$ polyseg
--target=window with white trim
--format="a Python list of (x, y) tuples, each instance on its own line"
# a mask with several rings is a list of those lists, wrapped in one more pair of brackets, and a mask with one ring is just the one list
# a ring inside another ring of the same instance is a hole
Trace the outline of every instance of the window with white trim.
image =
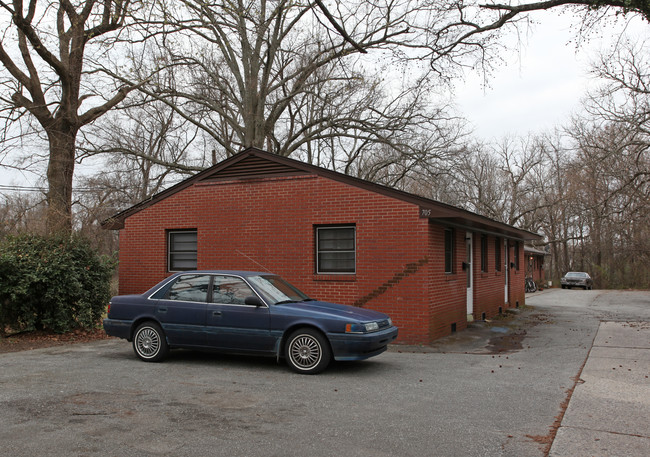
[(176, 271), (197, 270), (197, 230), (177, 230), (168, 232), (168, 271)]
[(355, 226), (348, 225), (346, 226), (336, 226), (316, 227), (316, 269), (317, 273), (336, 274), (354, 274), (356, 271), (356, 230)]

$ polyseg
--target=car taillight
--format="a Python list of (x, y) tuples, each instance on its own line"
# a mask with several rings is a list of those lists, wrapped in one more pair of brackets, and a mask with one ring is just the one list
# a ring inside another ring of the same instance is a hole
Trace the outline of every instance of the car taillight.
[(107, 314), (110, 314), (111, 307), (111, 303), (109, 302), (107, 310)]

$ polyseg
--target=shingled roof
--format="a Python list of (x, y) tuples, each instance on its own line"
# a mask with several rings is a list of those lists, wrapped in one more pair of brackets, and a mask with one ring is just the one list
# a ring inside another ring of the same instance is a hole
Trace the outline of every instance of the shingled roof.
[(132, 215), (191, 186), (201, 182), (244, 180), (283, 176), (316, 175), (420, 206), (420, 217), (427, 218), (446, 224), (518, 239), (533, 240), (541, 239), (540, 235), (508, 225), (463, 209), (392, 188), (285, 157), (273, 154), (254, 148), (250, 148), (200, 172), (193, 176), (129, 208), (114, 215), (102, 223), (103, 229), (118, 230), (124, 228), (124, 221)]

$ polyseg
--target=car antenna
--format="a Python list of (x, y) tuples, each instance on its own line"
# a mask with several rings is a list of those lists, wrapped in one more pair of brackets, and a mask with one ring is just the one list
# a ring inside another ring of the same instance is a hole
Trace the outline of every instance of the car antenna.
[(267, 272), (272, 273), (269, 269), (264, 266), (249, 256), (240, 251), (236, 249), (235, 251), (239, 254), (245, 257), (260, 267)]

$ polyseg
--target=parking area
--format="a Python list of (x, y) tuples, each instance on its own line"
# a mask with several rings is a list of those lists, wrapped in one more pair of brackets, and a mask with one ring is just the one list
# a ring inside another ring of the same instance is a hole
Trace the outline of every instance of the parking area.
[[(548, 451), (572, 389), (590, 351), (601, 321), (650, 320), (650, 295), (646, 292), (571, 291), (557, 289), (527, 296), (527, 302), (535, 307), (505, 321), (483, 324), (425, 348), (394, 347), (388, 352), (364, 362), (335, 364), (318, 376), (295, 375), (276, 360), (176, 351), (163, 364), (140, 363), (125, 340), (109, 340), (0, 355), (0, 456), (44, 455), (179, 456), (192, 455), (295, 456), (419, 456), (544, 456)], [(515, 337), (517, 344), (502, 344), (506, 337)]]

